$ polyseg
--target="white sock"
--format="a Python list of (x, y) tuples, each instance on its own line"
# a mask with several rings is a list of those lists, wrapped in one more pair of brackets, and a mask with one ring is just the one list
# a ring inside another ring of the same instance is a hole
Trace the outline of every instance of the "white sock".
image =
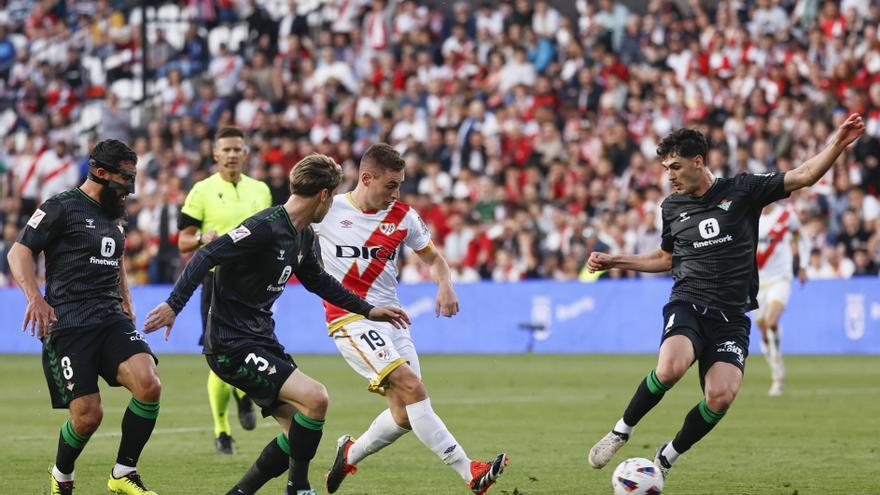
[(117, 479), (124, 477), (128, 474), (136, 471), (136, 468), (131, 466), (127, 466), (120, 464), (116, 464), (113, 468), (112, 473), (113, 477)]
[(785, 364), (782, 360), (782, 325), (777, 325), (775, 334), (776, 340), (776, 375), (772, 378), (775, 380), (785, 380)]
[(430, 398), (406, 406), (409, 421), (413, 431), (420, 441), (439, 457), (446, 464), (453, 468), (462, 478), (466, 482), (471, 482), (470, 461), (463, 449), (449, 431), (441, 419), (432, 409)]
[(773, 380), (779, 380), (783, 372), (781, 369), (781, 354), (779, 346), (779, 334), (777, 329), (767, 329), (767, 352), (765, 356), (771, 369), (771, 376)]
[(634, 428), (635, 427), (627, 425), (624, 421), (622, 417), (616, 424), (613, 429), (614, 432), (622, 433), (627, 435), (631, 435)]
[(678, 459), (680, 455), (673, 446), (673, 442), (668, 442), (661, 453), (669, 463), (671, 465)]
[(62, 473), (57, 467), (58, 466), (53, 466), (52, 471), (52, 475), (56, 481), (63, 482), (74, 481), (74, 475), (75, 471), (71, 471), (71, 473), (67, 474)]
[(390, 409), (386, 409), (376, 417), (369, 427), (354, 443), (349, 449), (347, 462), (353, 465), (358, 463), (366, 457), (375, 453), (389, 445), (405, 434), (411, 431), (398, 425), (394, 420)]

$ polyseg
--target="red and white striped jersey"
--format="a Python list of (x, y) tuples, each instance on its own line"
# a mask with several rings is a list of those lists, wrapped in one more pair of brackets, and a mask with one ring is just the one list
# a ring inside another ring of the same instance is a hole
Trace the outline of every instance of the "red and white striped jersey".
[[(398, 201), (382, 211), (365, 211), (356, 206), (350, 197), (350, 193), (335, 195), (330, 211), (320, 224), (312, 225), (319, 238), (321, 256), (326, 272), (336, 278), (346, 287), (359, 295), (375, 306), (400, 306), (397, 293), (398, 259), (404, 245), (420, 253), (432, 245), (428, 228), (416, 211), (408, 205)], [(346, 323), (363, 317), (348, 312), (325, 301), (326, 319), (331, 334)]]
[(796, 214), (788, 205), (776, 204), (769, 212), (767, 207), (762, 212), (759, 222), (759, 238), (756, 253), (756, 259), (761, 286), (780, 279), (791, 279), (793, 275), (793, 253), (791, 247), (792, 234), (800, 229), (800, 222)]

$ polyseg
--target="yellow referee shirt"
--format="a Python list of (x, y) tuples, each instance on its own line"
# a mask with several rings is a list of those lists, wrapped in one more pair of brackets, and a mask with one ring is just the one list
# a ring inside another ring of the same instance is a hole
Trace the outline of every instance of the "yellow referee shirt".
[(238, 183), (234, 184), (223, 179), (218, 172), (194, 184), (187, 196), (181, 212), (192, 219), (200, 222), (199, 230), (204, 233), (215, 229), (219, 235), (223, 235), (241, 224), (241, 222), (255, 213), (271, 206), (271, 192), (266, 184), (242, 174)]

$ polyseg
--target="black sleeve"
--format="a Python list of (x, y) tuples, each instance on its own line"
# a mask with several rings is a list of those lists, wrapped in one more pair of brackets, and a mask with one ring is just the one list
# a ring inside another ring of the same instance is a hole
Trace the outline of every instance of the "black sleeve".
[(178, 279), (171, 293), (165, 302), (177, 313), (181, 311), (192, 295), (194, 291), (212, 268), (256, 252), (266, 245), (271, 243), (272, 237), (270, 225), (266, 221), (250, 218), (240, 226), (198, 250), (188, 263)]
[(193, 226), (201, 228), (202, 224), (202, 221), (188, 215), (184, 213), (180, 212), (178, 219), (178, 224), (177, 226), (178, 230), (183, 230), (188, 227)]
[(661, 249), (666, 252), (672, 253), (674, 248), (674, 241), (672, 237), (670, 224), (662, 204), (661, 205), (662, 231), (661, 234)]
[(53, 198), (43, 203), (32, 215), (24, 228), (19, 234), (17, 241), (30, 249), (35, 254), (42, 251), (63, 233), (66, 220), (65, 210), (59, 201)]
[(353, 313), (367, 316), (374, 307), (359, 296), (348, 289), (332, 276), (327, 273), (319, 263), (316, 254), (313, 239), (315, 234), (304, 231), (303, 240), (303, 247), (306, 251), (300, 264), (295, 273), (298, 279), (306, 289), (330, 303)]
[(737, 184), (745, 187), (750, 197), (757, 208), (759, 210), (768, 204), (789, 196), (784, 189), (784, 172), (772, 172), (774, 173), (756, 174), (739, 174), (736, 178)]

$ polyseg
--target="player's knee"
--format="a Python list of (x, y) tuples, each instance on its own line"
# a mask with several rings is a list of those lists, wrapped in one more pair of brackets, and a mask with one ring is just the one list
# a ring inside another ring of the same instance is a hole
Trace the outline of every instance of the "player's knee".
[(413, 374), (398, 382), (395, 386), (398, 392), (405, 400), (408, 403), (418, 402), (427, 398), (427, 392), (426, 388), (419, 378)]
[(667, 386), (671, 386), (681, 379), (687, 371), (689, 367), (689, 363), (670, 360), (670, 361), (659, 363), (655, 371), (658, 380), (663, 384)]
[(706, 404), (711, 410), (719, 412), (728, 410), (732, 405), (736, 396), (736, 393), (732, 387), (725, 387), (707, 387), (706, 392)]
[(98, 403), (97, 405), (80, 410), (75, 413), (73, 413), (71, 417), (74, 429), (77, 433), (83, 436), (90, 436), (97, 430), (101, 423), (103, 418), (103, 407)]
[(151, 375), (140, 380), (137, 387), (137, 390), (133, 391), (133, 395), (139, 400), (149, 402), (157, 402), (160, 400), (161, 392), (161, 383), (157, 375)]
[(310, 392), (307, 405), (309, 410), (303, 412), (308, 416), (315, 419), (324, 418), (329, 406), (329, 395), (326, 388), (323, 384), (317, 383)]

